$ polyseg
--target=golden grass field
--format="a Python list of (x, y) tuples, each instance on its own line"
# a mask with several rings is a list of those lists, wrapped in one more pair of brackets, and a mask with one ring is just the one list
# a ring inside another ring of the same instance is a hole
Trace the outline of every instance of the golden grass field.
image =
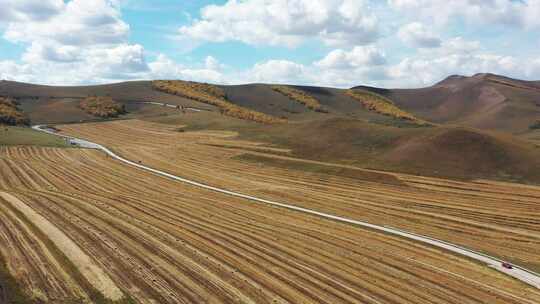
[[(106, 303), (100, 297), (125, 301), (129, 298), (138, 303), (511, 303), (540, 303), (540, 291), (468, 259), (419, 243), (374, 231), (265, 205), (175, 182), (117, 162), (95, 150), (28, 147), (0, 147), (0, 253), (6, 261), (8, 269), (21, 282), (24, 291), (36, 298), (55, 303), (78, 298)], [(538, 212), (540, 188), (486, 181), (464, 182), (360, 170), (307, 161), (294, 161), (287, 156), (287, 150), (235, 139), (235, 133), (220, 131), (179, 132), (177, 126), (130, 120), (101, 123), (58, 126), (63, 132), (104, 144), (129, 159), (208, 184), (382, 225), (387, 225), (439, 238), (510, 259), (525, 266), (538, 267), (540, 238)], [(344, 177), (335, 168), (349, 172)], [(296, 164), (294, 171), (286, 167), (292, 163)], [(316, 167), (319, 171), (299, 170)]]

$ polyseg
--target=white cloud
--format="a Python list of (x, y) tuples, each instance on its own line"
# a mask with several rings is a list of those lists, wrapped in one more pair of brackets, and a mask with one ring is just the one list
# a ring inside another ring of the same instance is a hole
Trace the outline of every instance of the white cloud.
[(424, 18), (429, 19), (435, 23), (444, 24), (454, 17), (462, 18), (470, 23), (495, 24), (506, 26), (518, 26), (528, 28), (536, 28), (540, 26), (540, 0), (454, 0), (450, 1), (446, 0), (387, 0), (390, 6), (401, 13), (408, 13), (416, 18)]
[(522, 77), (526, 76), (519, 67), (525, 63), (511, 56), (504, 56), (492, 54), (483, 54), (454, 54), (432, 58), (406, 58), (396, 65), (389, 67), (389, 74), (392, 79), (389, 84), (393, 86), (406, 87), (414, 87), (430, 85), (452, 74), (470, 75), (482, 72), (487, 72), (517, 77)]
[(382, 65), (386, 63), (385, 54), (380, 50), (374, 46), (358, 46), (349, 51), (346, 51), (342, 49), (337, 49), (332, 51), (321, 60), (316, 62), (315, 65), (323, 68), (334, 69), (342, 69), (364, 67)]
[(307, 39), (314, 38), (321, 40), (328, 45), (347, 44), (364, 44), (374, 41), (378, 36), (378, 20), (370, 11), (367, 1), (363, 0), (249, 0), (240, 1), (230, 0), (223, 5), (210, 5), (203, 8), (201, 12), (201, 19), (194, 20), (191, 25), (180, 27), (179, 32), (181, 37), (196, 40), (220, 42), (235, 40), (254, 45), (284, 45), (290, 47), (296, 46)]
[(35, 74), (30, 65), (24, 64), (19, 64), (13, 61), (0, 61), (0, 79), (14, 80), (18, 81), (27, 82), (32, 82), (37, 81)]
[(468, 54), (472, 53), (481, 49), (481, 44), (477, 41), (468, 41), (460, 37), (454, 37), (454, 38), (444, 41), (440, 49), (441, 52), (447, 54)]
[[(144, 74), (149, 69), (144, 56), (144, 48), (140, 45), (126, 43), (129, 32), (129, 26), (122, 20), (117, 0), (73, 0), (68, 2), (48, 0), (34, 1), (25, 0), (9, 3), (10, 16), (3, 36), (10, 42), (29, 45), (21, 57), (21, 63), (4, 61), (3, 65), (9, 68), (11, 77), (21, 80), (29, 79), (42, 83), (56, 83), (71, 84), (85, 82), (102, 82), (137, 78)], [(47, 13), (47, 18), (36, 16), (36, 10), (48, 8)], [(14, 75), (15, 70), (20, 73)]]
[(186, 67), (175, 62), (163, 54), (160, 54), (155, 61), (148, 64), (150, 71), (146, 76), (146, 78), (153, 79), (178, 79), (204, 82), (219, 83), (228, 83), (221, 71), (222, 65), (214, 58), (210, 56), (206, 58), (204, 67), (198, 68)]
[(435, 34), (430, 31), (421, 23), (417, 22), (413, 22), (403, 26), (398, 32), (398, 36), (402, 41), (411, 46), (421, 48), (435, 48), (440, 46), (442, 42)]
[(221, 66), (218, 60), (212, 56), (207, 56), (205, 60), (205, 65), (206, 69), (213, 70), (217, 70), (221, 69)]
[(266, 82), (289, 83), (297, 83), (300, 81), (305, 81), (307, 75), (306, 66), (287, 60), (270, 60), (265, 62), (255, 64), (253, 68), (248, 73), (248, 82)]
[(39, 1), (31, 0), (0, 0), (0, 24), (11, 21), (41, 20), (45, 20), (59, 13), (65, 3), (61, 0), (43, 0)]
[(8, 24), (7, 28), (4, 34), (5, 39), (12, 42), (23, 42), (28, 43), (39, 42), (43, 44), (56, 45), (66, 45), (81, 46), (122, 43), (126, 41), (129, 31), (129, 26), (121, 20), (119, 11), (113, 2), (105, 0), (73, 0), (59, 6), (55, 14), (44, 20), (38, 18), (20, 19), (14, 20)]

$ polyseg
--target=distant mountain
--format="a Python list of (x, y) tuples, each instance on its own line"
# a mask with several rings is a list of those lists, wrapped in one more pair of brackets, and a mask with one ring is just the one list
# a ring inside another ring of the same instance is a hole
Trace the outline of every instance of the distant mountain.
[(453, 75), (430, 87), (417, 89), (383, 89), (364, 87), (359, 87), (379, 93), (391, 99), (400, 107), (422, 118), (436, 123), (457, 124), (487, 130), (495, 130), (516, 133), (527, 131), (530, 126), (540, 119), (540, 81), (524, 81), (493, 74), (482, 73), (470, 77), (458, 75)]

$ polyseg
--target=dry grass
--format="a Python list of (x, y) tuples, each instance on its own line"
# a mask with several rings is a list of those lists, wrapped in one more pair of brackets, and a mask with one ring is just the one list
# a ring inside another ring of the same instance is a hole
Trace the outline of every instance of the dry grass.
[(169, 81), (153, 81), (152, 84), (153, 88), (157, 90), (191, 99), (212, 105), (217, 106), (223, 114), (231, 117), (269, 124), (286, 122), (286, 120), (266, 114), (241, 107), (227, 101), (224, 91), (219, 88), (209, 84), (181, 81)]
[(275, 91), (280, 93), (289, 98), (302, 104), (308, 108), (315, 111), (320, 112), (327, 113), (328, 111), (322, 107), (320, 103), (317, 99), (303, 91), (292, 88), (287, 86), (279, 85), (275, 85), (270, 87)]
[(18, 109), (17, 104), (13, 99), (6, 97), (0, 97), (0, 124), (13, 125), (30, 125), (30, 120)]
[[(456, 303), (531, 304), (540, 301), (540, 292), (483, 266), (431, 247), (373, 231), (267, 206), (174, 182), (124, 165), (92, 150), (27, 148), (2, 148), (0, 154), (0, 184), (0, 188), (14, 195), (60, 229), (100, 266), (104, 269), (118, 287), (138, 303), (387, 303)], [(41, 248), (42, 237), (22, 226), (17, 215), (6, 211), (6, 203), (0, 200), (0, 254), (6, 257), (7, 267), (20, 281), (26, 292), (41, 296), (42, 302), (69, 303), (72, 295), (85, 297), (85, 289), (75, 281), (63, 264)], [(280, 187), (306, 189), (325, 192), (319, 175), (306, 186), (294, 180), (294, 171), (282, 176), (271, 170), (257, 174), (274, 173), (266, 177), (271, 184), (284, 177)], [(280, 191), (276, 184), (270, 189), (263, 183), (258, 186), (268, 192)], [(336, 191), (327, 191), (326, 198), (335, 202)], [(201, 174), (217, 174), (220, 170), (203, 169)], [(258, 178), (242, 186), (251, 187), (262, 181)], [(153, 143), (161, 137), (154, 135), (145, 139)], [(153, 127), (145, 131), (168, 133)], [(326, 186), (349, 187), (338, 183), (331, 183)], [(171, 139), (173, 135), (163, 134), (164, 138)], [(369, 191), (366, 183), (361, 190)], [(209, 137), (201, 132), (199, 138)]]
[(385, 115), (400, 119), (411, 121), (420, 125), (427, 125), (428, 123), (415, 117), (415, 116), (407, 112), (402, 110), (395, 105), (392, 101), (382, 96), (375, 93), (363, 90), (356, 89), (352, 90), (346, 90), (346, 94), (352, 98), (362, 103), (362, 104), (366, 109)]
[(104, 118), (108, 118), (117, 117), (122, 114), (126, 114), (125, 106), (117, 102), (113, 98), (106, 96), (100, 96), (98, 97), (94, 96), (92, 97), (88, 97), (84, 99), (80, 102), (79, 107), (88, 113), (94, 116)]
[[(254, 145), (261, 151), (264, 146), (249, 143), (229, 137), (218, 136), (219, 132), (197, 131), (179, 133), (174, 131), (175, 126), (137, 121), (123, 121), (113, 123), (61, 126), (62, 130), (105, 144), (131, 159), (144, 159), (145, 164), (176, 174), (221, 187), (346, 217), (362, 220), (381, 225), (387, 225), (449, 241), (497, 256), (540, 271), (540, 256), (536, 249), (540, 243), (540, 221), (535, 210), (540, 209), (540, 187), (480, 181), (458, 181), (384, 172), (371, 176), (364, 171), (352, 175), (353, 166), (335, 165), (322, 162), (292, 159), (283, 155), (254, 152)], [(379, 175), (393, 175), (407, 186), (397, 184)], [(244, 157), (245, 153), (258, 157)], [(320, 165), (326, 165), (329, 170), (324, 170)], [(338, 169), (346, 169), (347, 175)]]

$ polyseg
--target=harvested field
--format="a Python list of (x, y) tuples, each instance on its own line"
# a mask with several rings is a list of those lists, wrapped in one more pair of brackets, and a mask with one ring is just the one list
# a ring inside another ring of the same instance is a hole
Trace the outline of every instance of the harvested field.
[[(16, 198), (55, 226), (78, 245), (98, 266), (102, 268), (123, 293), (142, 303), (449, 303), (537, 303), (540, 299), (540, 292), (483, 266), (434, 248), (395, 237), (290, 211), (266, 206), (185, 185), (152, 175), (111, 160), (97, 151), (72, 149), (4, 147), (0, 149), (0, 190)], [(10, 209), (10, 204), (0, 199), (0, 254), (6, 259), (9, 270), (20, 280), (26, 291), (43, 300), (58, 302), (78, 297), (89, 297), (83, 283), (66, 261), (53, 254), (54, 248), (48, 245), (50, 236), (28, 226), (26, 217)]]
[(448, 241), (496, 256), (539, 271), (540, 221), (537, 216), (540, 206), (540, 187), (485, 181), (466, 182), (399, 174), (379, 172), (376, 177), (364, 173), (370, 171), (360, 170), (360, 174), (343, 173), (335, 168), (354, 170), (359, 168), (293, 159), (280, 152), (277, 156), (274, 151), (260, 152), (265, 147), (257, 143), (235, 140), (234, 133), (213, 131), (175, 132), (176, 126), (138, 121), (125, 121), (104, 124), (70, 125), (61, 127), (65, 132), (107, 145), (117, 152), (132, 160), (142, 160), (144, 164), (175, 174), (231, 190), (253, 195), (381, 225), (386, 225)]

